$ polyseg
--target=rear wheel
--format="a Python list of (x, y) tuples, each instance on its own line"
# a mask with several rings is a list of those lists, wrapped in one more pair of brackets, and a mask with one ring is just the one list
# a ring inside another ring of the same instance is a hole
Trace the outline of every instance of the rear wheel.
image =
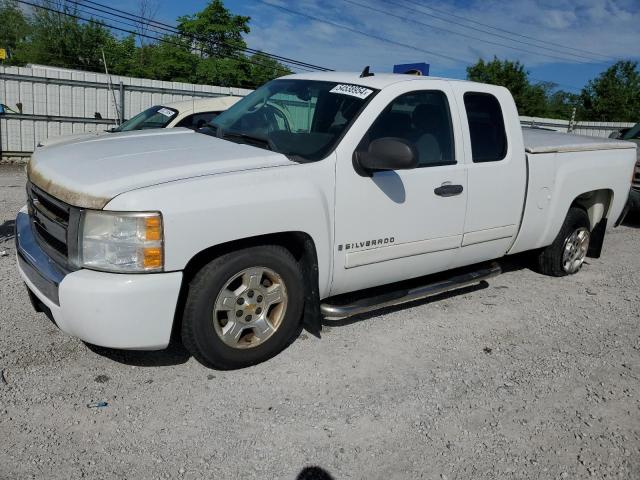
[(283, 350), (298, 332), (304, 303), (303, 279), (297, 262), (287, 249), (277, 246), (261, 246), (237, 251), (219, 257), (202, 268), (190, 283), (183, 317), (182, 337), (185, 347), (203, 364), (221, 369), (241, 368), (265, 361)]
[(569, 211), (562, 227), (558, 235), (552, 244), (543, 250), (538, 257), (538, 266), (541, 273), (558, 277), (577, 273), (581, 269), (587, 254), (591, 237), (589, 219), (587, 213), (582, 209), (573, 207)]

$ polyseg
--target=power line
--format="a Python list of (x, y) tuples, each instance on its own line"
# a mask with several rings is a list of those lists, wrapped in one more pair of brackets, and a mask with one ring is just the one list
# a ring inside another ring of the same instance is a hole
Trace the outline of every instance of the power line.
[[(121, 20), (117, 21), (107, 16), (98, 14), (93, 11), (86, 11), (79, 8), (78, 7), (77, 12), (85, 13), (93, 17), (114, 22), (119, 25), (127, 25), (136, 28), (138, 27), (138, 25), (127, 22)], [(316, 71), (309, 68), (303, 67), (296, 64), (294, 65), (290, 65), (291, 67), (306, 72)], [(155, 34), (167, 36), (167, 33), (159, 31), (152, 27), (148, 26), (148, 31)], [(113, 25), (105, 23), (105, 27), (114, 28)], [(133, 34), (136, 35), (140, 35), (140, 31)], [(260, 52), (253, 55), (262, 55)], [(272, 58), (267, 55), (264, 55), (266, 58)], [(166, 41), (161, 38), (160, 37), (160, 41)], [(197, 51), (205, 52), (201, 49)], [(280, 61), (280, 63), (287, 63), (283, 61)]]
[[(405, 2), (443, 14), (463, 20), (467, 22), (483, 26), (488, 28), (507, 33), (511, 35), (535, 41), (541, 43), (589, 55), (599, 57), (604, 60), (611, 60), (610, 57), (594, 52), (570, 47), (557, 43), (539, 39), (534, 37), (515, 32), (505, 29), (497, 27), (484, 23), (440, 9), (410, 0), (404, 0)], [(440, 17), (434, 16), (434, 18), (438, 18), (445, 21), (450, 21)], [(484, 32), (492, 35), (496, 35), (490, 32)], [(419, 12), (429, 15), (426, 12), (418, 11)], [(471, 27), (460, 25), (466, 28), (471, 28)], [(503, 38), (510, 39), (507, 37), (500, 37)]]
[(463, 63), (468, 63), (464, 60), (438, 53), (400, 42), (395, 41), (390, 39), (372, 34), (350, 27), (324, 19), (305, 13), (268, 2), (264, 0), (256, 0), (259, 2), (276, 9), (322, 23), (346, 30), (356, 34), (371, 38), (390, 44), (411, 49), (456, 62)]
[[(448, 23), (452, 23), (457, 26), (497, 37), (521, 44), (549, 51), (582, 58), (593, 61), (603, 61), (597, 58), (592, 55), (588, 56), (569, 52), (561, 52), (547, 46), (537, 45), (531, 43), (516, 39), (497, 33), (488, 31), (475, 27), (458, 23), (446, 18), (441, 17), (421, 10), (414, 9), (390, 0), (387, 1), (413, 12), (440, 20)], [(421, 5), (409, 0), (403, 0), (406, 2), (416, 5)], [(531, 37), (528, 37), (540, 43), (544, 42)], [(563, 47), (559, 45), (561, 49), (568, 47)]]
[[(23, 0), (15, 0), (19, 3), (36, 8), (71, 17), (75, 19), (92, 23), (115, 30), (150, 39), (165, 43), (172, 44), (180, 47), (184, 47), (186, 46), (177, 42), (173, 42), (165, 38), (156, 37), (138, 32), (114, 26), (97, 20), (89, 19), (70, 13), (39, 5)], [(234, 54), (230, 54), (225, 57), (263, 67), (266, 65), (244, 57), (234, 56)], [(280, 67), (272, 67), (277, 71), (284, 73), (290, 73), (290, 71)], [(209, 53), (202, 49), (193, 48), (191, 49), (201, 53)]]
[[(392, 40), (363, 32), (349, 27), (300, 12), (273, 4), (263, 0), (257, 0), (272, 7), (273, 7), (323, 23), (329, 24), (344, 29), (381, 41), (448, 59), (470, 66), (470, 62), (430, 51)], [(125, 29), (91, 19), (87, 19), (69, 12), (65, 12), (35, 4), (24, 0), (17, 0), (17, 2), (37, 8), (47, 10), (51, 12), (75, 18), (84, 21), (100, 25), (105, 27), (161, 42), (167, 43), (182, 47), (186, 45), (177, 42), (173, 42), (166, 38), (161, 38)], [(245, 57), (239, 57), (230, 55), (227, 57), (260, 66), (266, 66), (263, 64), (255, 62)], [(198, 51), (202, 53), (209, 53), (202, 49), (193, 48), (192, 50)], [(278, 67), (273, 67), (276, 71), (289, 72)], [(569, 87), (576, 90), (580, 90), (580, 87), (570, 86)], [(155, 31), (153, 33), (160, 33)]]
[[(342, 0), (345, 2), (367, 9), (374, 11), (400, 19), (405, 22), (409, 22), (428, 27), (437, 30), (450, 33), (474, 40), (498, 46), (512, 49), (537, 55), (540, 55), (565, 61), (571, 61), (579, 63), (588, 63), (583, 61), (547, 54), (505, 44), (496, 42), (489, 40), (476, 37), (460, 32), (440, 27), (439, 27), (410, 18), (399, 15), (351, 0)], [(400, 6), (403, 6), (390, 0), (386, 0), (390, 3)]]
[[(466, 66), (472, 65), (471, 62), (464, 60), (433, 52), (411, 45), (399, 42), (383, 37), (371, 34), (337, 23), (295, 10), (278, 5), (273, 4), (265, 0), (255, 0), (261, 3), (286, 12), (290, 14), (296, 15), (322, 23), (330, 25), (367, 37), (391, 44), (433, 55), (455, 61)], [(577, 90), (581, 90), (580, 87), (564, 85), (566, 87)], [(536, 79), (531, 79), (541, 82), (546, 82), (546, 80)], [(559, 85), (563, 85), (555, 82), (550, 82)]]
[[(136, 23), (132, 23), (121, 20), (115, 20), (109, 17), (96, 13), (96, 11), (121, 18), (126, 18), (126, 17), (119, 15), (98, 8), (87, 6), (91, 11), (87, 11), (80, 8), (76, 8), (76, 11), (83, 13), (112, 22), (116, 22), (119, 26), (123, 24), (137, 28), (140, 22)], [(183, 34), (176, 29), (163, 28), (167, 32), (188, 38), (192, 40), (196, 38), (195, 36)], [(307, 72), (313, 71), (302, 62), (296, 62), (290, 66)], [(149, 30), (153, 33), (161, 35), (167, 35), (167, 33), (158, 30), (159, 27), (152, 26), (147, 24)], [(264, 55), (265, 57), (272, 58), (267, 54), (256, 49), (254, 55)], [(77, 5), (81, 5), (83, 3), (73, 0), (66, 0)], [(236, 50), (243, 52), (247, 50), (236, 46)], [(283, 60), (275, 60), (284, 63), (290, 63)], [(133, 32), (134, 35), (139, 35), (141, 32)], [(128, 18), (126, 20), (134, 21), (134, 20)], [(106, 27), (111, 25), (105, 24)]]
[[(115, 8), (90, 0), (79, 1), (77, 0), (67, 0), (78, 6), (82, 5), (93, 10), (99, 11), (113, 16), (129, 20), (158, 29), (190, 38), (195, 40), (199, 40), (205, 42), (209, 40), (208, 37), (183, 33), (177, 28), (171, 25)], [(240, 47), (236, 45), (231, 45), (225, 42), (220, 42), (224, 46), (250, 53), (263, 55), (282, 62), (307, 68), (325, 71), (331, 71), (331, 69), (286, 57), (255, 49), (248, 47)], [(93, 7), (86, 4), (88, 4), (96, 5)]]
[(582, 87), (579, 87), (562, 83), (541, 79), (534, 77), (529, 77), (530, 79), (535, 81), (539, 83), (549, 83), (572, 90), (578, 91), (582, 91)]

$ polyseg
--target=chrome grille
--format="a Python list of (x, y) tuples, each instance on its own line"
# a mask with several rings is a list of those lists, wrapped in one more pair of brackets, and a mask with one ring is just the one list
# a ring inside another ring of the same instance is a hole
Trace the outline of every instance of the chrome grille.
[(70, 230), (77, 230), (69, 226), (75, 216), (71, 206), (53, 197), (29, 182), (27, 186), (28, 209), (33, 229), (39, 244), (55, 261), (64, 265), (68, 264), (70, 250), (69, 248)]

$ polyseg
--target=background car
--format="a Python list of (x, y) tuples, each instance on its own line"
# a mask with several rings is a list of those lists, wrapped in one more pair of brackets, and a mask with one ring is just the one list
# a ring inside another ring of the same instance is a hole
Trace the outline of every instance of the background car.
[(610, 135), (610, 138), (622, 139), (636, 143), (638, 146), (637, 154), (638, 162), (637, 162), (633, 179), (631, 191), (629, 198), (629, 206), (631, 211), (640, 212), (640, 122), (630, 128), (621, 130), (614, 132)]
[(184, 127), (193, 129), (197, 129), (202, 127), (243, 97), (236, 96), (224, 96), (211, 98), (186, 100), (153, 106), (141, 112), (117, 127), (104, 131), (65, 135), (48, 138), (39, 142), (37, 147), (44, 147), (62, 143), (71, 143), (76, 140), (89, 137), (128, 131), (162, 128)]

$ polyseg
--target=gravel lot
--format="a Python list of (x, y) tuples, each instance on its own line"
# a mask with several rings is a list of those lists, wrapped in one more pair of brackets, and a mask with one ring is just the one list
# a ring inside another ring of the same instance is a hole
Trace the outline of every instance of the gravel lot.
[[(0, 257), (0, 362), (4, 380), (0, 379), (0, 478), (144, 478), (295, 479), (306, 466), (319, 466), (334, 478), (398, 479), (593, 478), (640, 479), (640, 223), (638, 219), (609, 233), (601, 260), (591, 260), (576, 277), (558, 279), (543, 277), (527, 269), (523, 261), (508, 261), (508, 272), (481, 287), (326, 327), (320, 340), (305, 333), (287, 350), (267, 363), (241, 371), (222, 372), (205, 369), (177, 345), (164, 352), (118, 352), (95, 349), (61, 333), (44, 315), (33, 313), (14, 264), (13, 217), (25, 200), (22, 168), (0, 166), (0, 249), (9, 255)], [(105, 408), (86, 408), (90, 402), (107, 401)]]

